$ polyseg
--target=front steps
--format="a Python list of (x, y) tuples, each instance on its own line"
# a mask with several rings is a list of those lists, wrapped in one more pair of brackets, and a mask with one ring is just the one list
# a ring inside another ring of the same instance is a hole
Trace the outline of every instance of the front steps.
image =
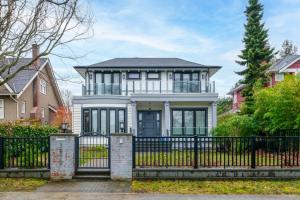
[(81, 169), (76, 171), (75, 176), (73, 176), (73, 179), (84, 180), (110, 180), (110, 170), (90, 169)]

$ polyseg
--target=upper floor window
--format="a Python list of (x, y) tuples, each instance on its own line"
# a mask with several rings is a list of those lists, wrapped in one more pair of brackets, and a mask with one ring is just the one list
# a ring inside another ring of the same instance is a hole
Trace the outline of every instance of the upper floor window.
[(275, 76), (275, 81), (280, 81), (284, 80), (284, 73), (276, 73)]
[(4, 99), (0, 99), (0, 119), (4, 119)]
[(41, 79), (40, 82), (40, 91), (41, 93), (46, 95), (47, 91), (47, 84), (45, 80)]
[(128, 72), (127, 77), (127, 79), (130, 79), (128, 80), (133, 79), (140, 79), (140, 73), (138, 72)]
[(151, 72), (147, 73), (147, 79), (160, 79), (160, 73), (156, 72)]
[(23, 101), (21, 103), (21, 113), (24, 114), (26, 113), (26, 103), (27, 102)]

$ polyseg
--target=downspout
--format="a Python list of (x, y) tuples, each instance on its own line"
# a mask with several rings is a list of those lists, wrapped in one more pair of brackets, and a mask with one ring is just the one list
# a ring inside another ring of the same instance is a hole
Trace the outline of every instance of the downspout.
[(17, 116), (17, 119), (19, 119), (19, 104), (18, 100), (11, 95), (10, 94), (10, 98), (16, 102), (17, 106), (17, 114), (16, 112)]

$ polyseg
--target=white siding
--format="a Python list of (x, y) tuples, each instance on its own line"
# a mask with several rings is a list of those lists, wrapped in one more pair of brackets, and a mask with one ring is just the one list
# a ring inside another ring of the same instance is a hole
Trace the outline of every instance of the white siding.
[(208, 132), (209, 136), (211, 136), (212, 122), (212, 107), (210, 106), (208, 106), (208, 125), (207, 123), (208, 127)]
[(73, 119), (72, 125), (73, 133), (79, 135), (81, 132), (81, 122), (82, 124), (81, 119), (82, 119), (81, 116), (81, 104), (74, 104), (73, 107), (72, 119)]

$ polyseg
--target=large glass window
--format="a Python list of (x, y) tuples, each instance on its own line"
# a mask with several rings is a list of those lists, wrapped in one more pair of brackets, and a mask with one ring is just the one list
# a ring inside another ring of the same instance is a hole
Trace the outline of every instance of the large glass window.
[(118, 112), (118, 116), (119, 120), (118, 119), (119, 123), (119, 132), (121, 133), (125, 131), (125, 110), (119, 110)]
[(100, 131), (101, 135), (106, 135), (107, 131), (107, 124), (106, 126), (107, 122), (107, 110), (101, 110), (101, 116), (100, 120), (101, 118), (100, 127), (101, 127)]
[(128, 72), (127, 77), (127, 79), (140, 79), (140, 73), (138, 72)]
[(92, 133), (94, 134), (98, 132), (98, 110), (92, 110), (92, 127), (91, 125), (92, 129)]
[(184, 136), (199, 135), (206, 135), (207, 133), (207, 110), (205, 109), (175, 109), (173, 110), (172, 111), (172, 135), (177, 136), (186, 135)]
[(83, 129), (84, 133), (90, 133), (90, 110), (83, 110)]
[(199, 92), (200, 90), (199, 72), (185, 72), (184, 73), (182, 73), (178, 72), (174, 73), (174, 92), (179, 92), (188, 93)]
[(126, 110), (123, 108), (86, 108), (84, 109), (83, 110), (83, 115), (82, 128), (83, 134), (87, 135), (91, 134), (96, 135), (109, 135), (110, 133), (114, 133), (118, 131), (126, 132)]
[(173, 123), (172, 134), (175, 135), (182, 135), (183, 131), (182, 130), (183, 125), (182, 120), (182, 111), (179, 111), (173, 110), (172, 114), (173, 113), (172, 117), (173, 121), (172, 125)]
[(115, 133), (116, 131), (116, 111), (114, 110), (110, 110), (110, 127), (109, 125), (110, 129), (110, 133)]

